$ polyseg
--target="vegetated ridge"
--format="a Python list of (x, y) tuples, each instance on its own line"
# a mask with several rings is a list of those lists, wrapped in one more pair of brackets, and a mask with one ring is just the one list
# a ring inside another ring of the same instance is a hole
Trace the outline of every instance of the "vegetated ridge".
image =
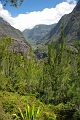
[(61, 29), (62, 23), (64, 23), (64, 27), (65, 39), (66, 43), (70, 43), (70, 44), (74, 42), (75, 41), (80, 39), (80, 0), (79, 0), (76, 6), (71, 13), (63, 16), (59, 21), (56, 26), (52, 29), (51, 30), (46, 36), (42, 38), (43, 39), (38, 42), (41, 43), (41, 42), (45, 44), (47, 44), (51, 41), (54, 40), (55, 41), (59, 41), (61, 36)]
[(32, 29), (25, 29), (23, 32), (24, 36), (25, 36), (29, 39), (31, 39), (37, 41), (44, 37), (46, 35), (47, 35), (48, 32), (54, 27), (55, 27), (56, 24), (49, 25), (39, 24), (41, 25), (37, 25)]
[(6, 36), (10, 36), (12, 38), (13, 42), (12, 48), (15, 52), (16, 51), (20, 53), (21, 52), (22, 54), (22, 52), (26, 53), (29, 52), (29, 45), (27, 41), (26, 40), (26, 39), (20, 30), (16, 29), (13, 27), (6, 21), (1, 17), (0, 18), (0, 38), (2, 38)]

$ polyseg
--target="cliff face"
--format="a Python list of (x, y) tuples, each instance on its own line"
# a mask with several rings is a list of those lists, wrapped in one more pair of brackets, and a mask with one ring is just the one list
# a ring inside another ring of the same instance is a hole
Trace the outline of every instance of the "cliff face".
[(13, 27), (7, 22), (2, 18), (0, 16), (0, 31), (2, 31), (6, 36), (10, 36), (15, 39), (19, 39), (23, 41), (25, 41), (25, 38), (20, 30), (16, 29)]
[(16, 52), (28, 54), (29, 50), (29, 47), (27, 43), (26, 45), (26, 40), (22, 33), (18, 30), (12, 27), (10, 24), (3, 20), (4, 19), (0, 17), (0, 38), (2, 38), (6, 36), (11, 36), (13, 41), (12, 47), (11, 47), (14, 52)]
[(79, 0), (76, 6), (73, 11), (69, 14), (68, 15), (64, 15), (53, 29), (43, 38), (42, 42), (46, 44), (47, 44), (52, 40), (56, 41), (60, 40), (61, 34), (61, 30), (62, 22), (64, 22), (64, 27), (65, 39), (66, 43), (72, 43), (77, 40), (80, 40), (80, 0)]
[(80, 40), (80, 0), (79, 0), (78, 4), (76, 6), (73, 11), (72, 10), (71, 16), (66, 26), (65, 27), (64, 32), (65, 30), (65, 35), (67, 43), (68, 42), (74, 42), (76, 40)]

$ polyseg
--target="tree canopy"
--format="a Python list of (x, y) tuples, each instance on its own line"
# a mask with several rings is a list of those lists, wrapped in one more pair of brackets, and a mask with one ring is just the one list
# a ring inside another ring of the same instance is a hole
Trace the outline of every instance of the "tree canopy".
[(21, 5), (24, 0), (1, 0), (2, 3), (5, 7), (7, 4), (11, 4), (9, 5), (12, 6), (17, 7)]

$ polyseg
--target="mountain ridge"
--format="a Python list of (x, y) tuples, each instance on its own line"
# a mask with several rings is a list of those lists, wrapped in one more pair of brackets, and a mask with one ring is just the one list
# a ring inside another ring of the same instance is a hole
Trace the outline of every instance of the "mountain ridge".
[(41, 37), (42, 39), (44, 35), (45, 36), (56, 24), (47, 25), (43, 24), (38, 24), (40, 25), (36, 25), (34, 28), (30, 29), (25, 29), (23, 32), (24, 36), (25, 36), (29, 39), (31, 39), (37, 41), (41, 39)]
[(20, 30), (16, 29), (10, 25), (10, 24), (1, 17), (0, 18), (0, 38), (7, 37), (5, 36), (10, 36), (12, 38), (13, 42), (12, 48), (14, 52), (15, 51), (21, 53), (25, 53), (26, 55), (29, 51), (29, 47), (28, 43), (27, 43), (25, 38), (21, 32)]
[(66, 43), (70, 43), (70, 44), (74, 42), (75, 40), (79, 40), (80, 38), (80, 0), (79, 0), (76, 6), (71, 13), (63, 16), (62, 17), (54, 28), (52, 29), (51, 30), (46, 36), (39, 41), (39, 43), (42, 43), (47, 44), (51, 41), (54, 40), (55, 41), (59, 41), (61, 36), (61, 30), (62, 22), (64, 22), (64, 26), (65, 40)]

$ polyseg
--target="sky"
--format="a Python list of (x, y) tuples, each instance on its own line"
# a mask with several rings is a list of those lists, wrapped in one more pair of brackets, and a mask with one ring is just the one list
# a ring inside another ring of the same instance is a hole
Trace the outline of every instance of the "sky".
[(36, 25), (41, 24), (45, 24), (49, 25), (52, 24), (57, 23), (64, 14), (68, 14), (72, 12), (72, 11), (76, 5), (77, 4), (77, 0), (24, 0), (24, 1), (21, 6), (20, 6), (17, 8), (13, 7), (8, 4), (4, 7), (1, 1), (0, 2), (0, 17), (1, 17), (5, 20), (10, 23), (10, 25), (17, 29), (20, 29), (18, 30), (22, 31), (26, 29), (31, 29)]

